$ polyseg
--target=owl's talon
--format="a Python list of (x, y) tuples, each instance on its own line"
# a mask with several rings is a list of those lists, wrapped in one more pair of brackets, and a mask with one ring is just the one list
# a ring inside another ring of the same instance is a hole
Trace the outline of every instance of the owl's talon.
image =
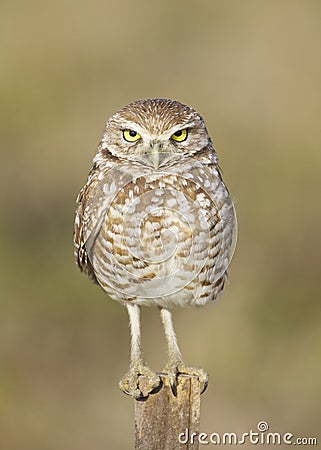
[(170, 380), (170, 385), (172, 392), (175, 397), (177, 397), (177, 379), (176, 377), (174, 381), (172, 380)]
[(201, 395), (205, 392), (208, 386), (208, 379), (206, 379), (205, 381), (204, 379), (202, 390), (201, 388), (200, 395)]
[(144, 365), (140, 365), (132, 368), (129, 371), (122, 379), (119, 383), (119, 387), (125, 394), (129, 395), (138, 400), (143, 400), (147, 398), (149, 394), (155, 393), (159, 389), (162, 382), (158, 375), (151, 370), (148, 366)]

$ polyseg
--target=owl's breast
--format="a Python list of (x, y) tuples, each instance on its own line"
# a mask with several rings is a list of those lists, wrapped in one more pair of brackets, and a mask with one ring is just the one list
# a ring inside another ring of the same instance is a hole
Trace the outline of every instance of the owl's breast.
[(225, 186), (216, 174), (189, 171), (180, 173), (146, 173), (131, 177), (115, 189), (103, 214), (99, 231), (96, 236), (91, 249), (92, 263), (97, 279), (105, 291), (113, 298), (120, 301), (132, 301), (142, 304), (194, 304), (203, 296), (203, 304), (212, 299), (213, 293), (211, 286), (218, 282), (224, 276), (230, 256), (235, 219), (233, 206)]

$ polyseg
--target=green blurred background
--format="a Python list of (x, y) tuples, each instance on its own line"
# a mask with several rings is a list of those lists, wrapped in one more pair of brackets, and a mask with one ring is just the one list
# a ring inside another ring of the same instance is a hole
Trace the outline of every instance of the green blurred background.
[[(127, 102), (146, 97), (167, 97), (179, 100), (197, 109), (204, 117), (218, 153), (225, 180), (235, 201), (239, 223), (239, 236), (228, 285), (221, 300), (213, 307), (174, 311), (174, 320), (185, 361), (209, 370), (211, 383), (202, 403), (202, 432), (254, 431), (259, 420), (269, 421), (271, 431), (290, 432), (299, 436), (316, 436), (320, 428), (321, 367), (320, 358), (320, 231), (321, 227), (320, 194), (321, 158), (320, 152), (321, 80), (321, 4), (317, 1), (186, 0), (144, 1), (41, 1), (3, 0), (0, 13), (1, 59), (1, 192), (0, 431), (0, 450), (96, 450), (133, 448), (133, 401), (118, 390), (118, 381), (129, 366), (129, 333), (126, 309), (112, 301), (78, 272), (73, 260), (72, 233), (76, 194), (84, 183), (107, 118)], [(156, 309), (144, 309), (142, 315), (145, 358), (156, 371), (161, 369), (165, 360), (165, 343)]]

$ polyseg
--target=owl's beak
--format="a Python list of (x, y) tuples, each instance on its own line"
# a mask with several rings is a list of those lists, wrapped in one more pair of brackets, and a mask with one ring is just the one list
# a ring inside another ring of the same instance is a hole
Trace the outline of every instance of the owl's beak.
[(150, 162), (151, 161), (156, 171), (157, 170), (158, 170), (160, 162), (160, 153), (161, 147), (159, 142), (152, 142), (151, 145)]

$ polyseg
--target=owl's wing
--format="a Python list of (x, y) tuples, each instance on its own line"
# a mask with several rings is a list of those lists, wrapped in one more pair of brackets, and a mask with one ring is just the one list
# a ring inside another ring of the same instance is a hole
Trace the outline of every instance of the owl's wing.
[(90, 171), (86, 185), (82, 189), (79, 194), (77, 200), (78, 207), (76, 213), (74, 227), (74, 253), (77, 264), (81, 271), (85, 273), (93, 282), (98, 283), (92, 266), (90, 253), (96, 238), (99, 232), (114, 193), (115, 179), (116, 175), (111, 166), (106, 166), (102, 172), (95, 163)]

